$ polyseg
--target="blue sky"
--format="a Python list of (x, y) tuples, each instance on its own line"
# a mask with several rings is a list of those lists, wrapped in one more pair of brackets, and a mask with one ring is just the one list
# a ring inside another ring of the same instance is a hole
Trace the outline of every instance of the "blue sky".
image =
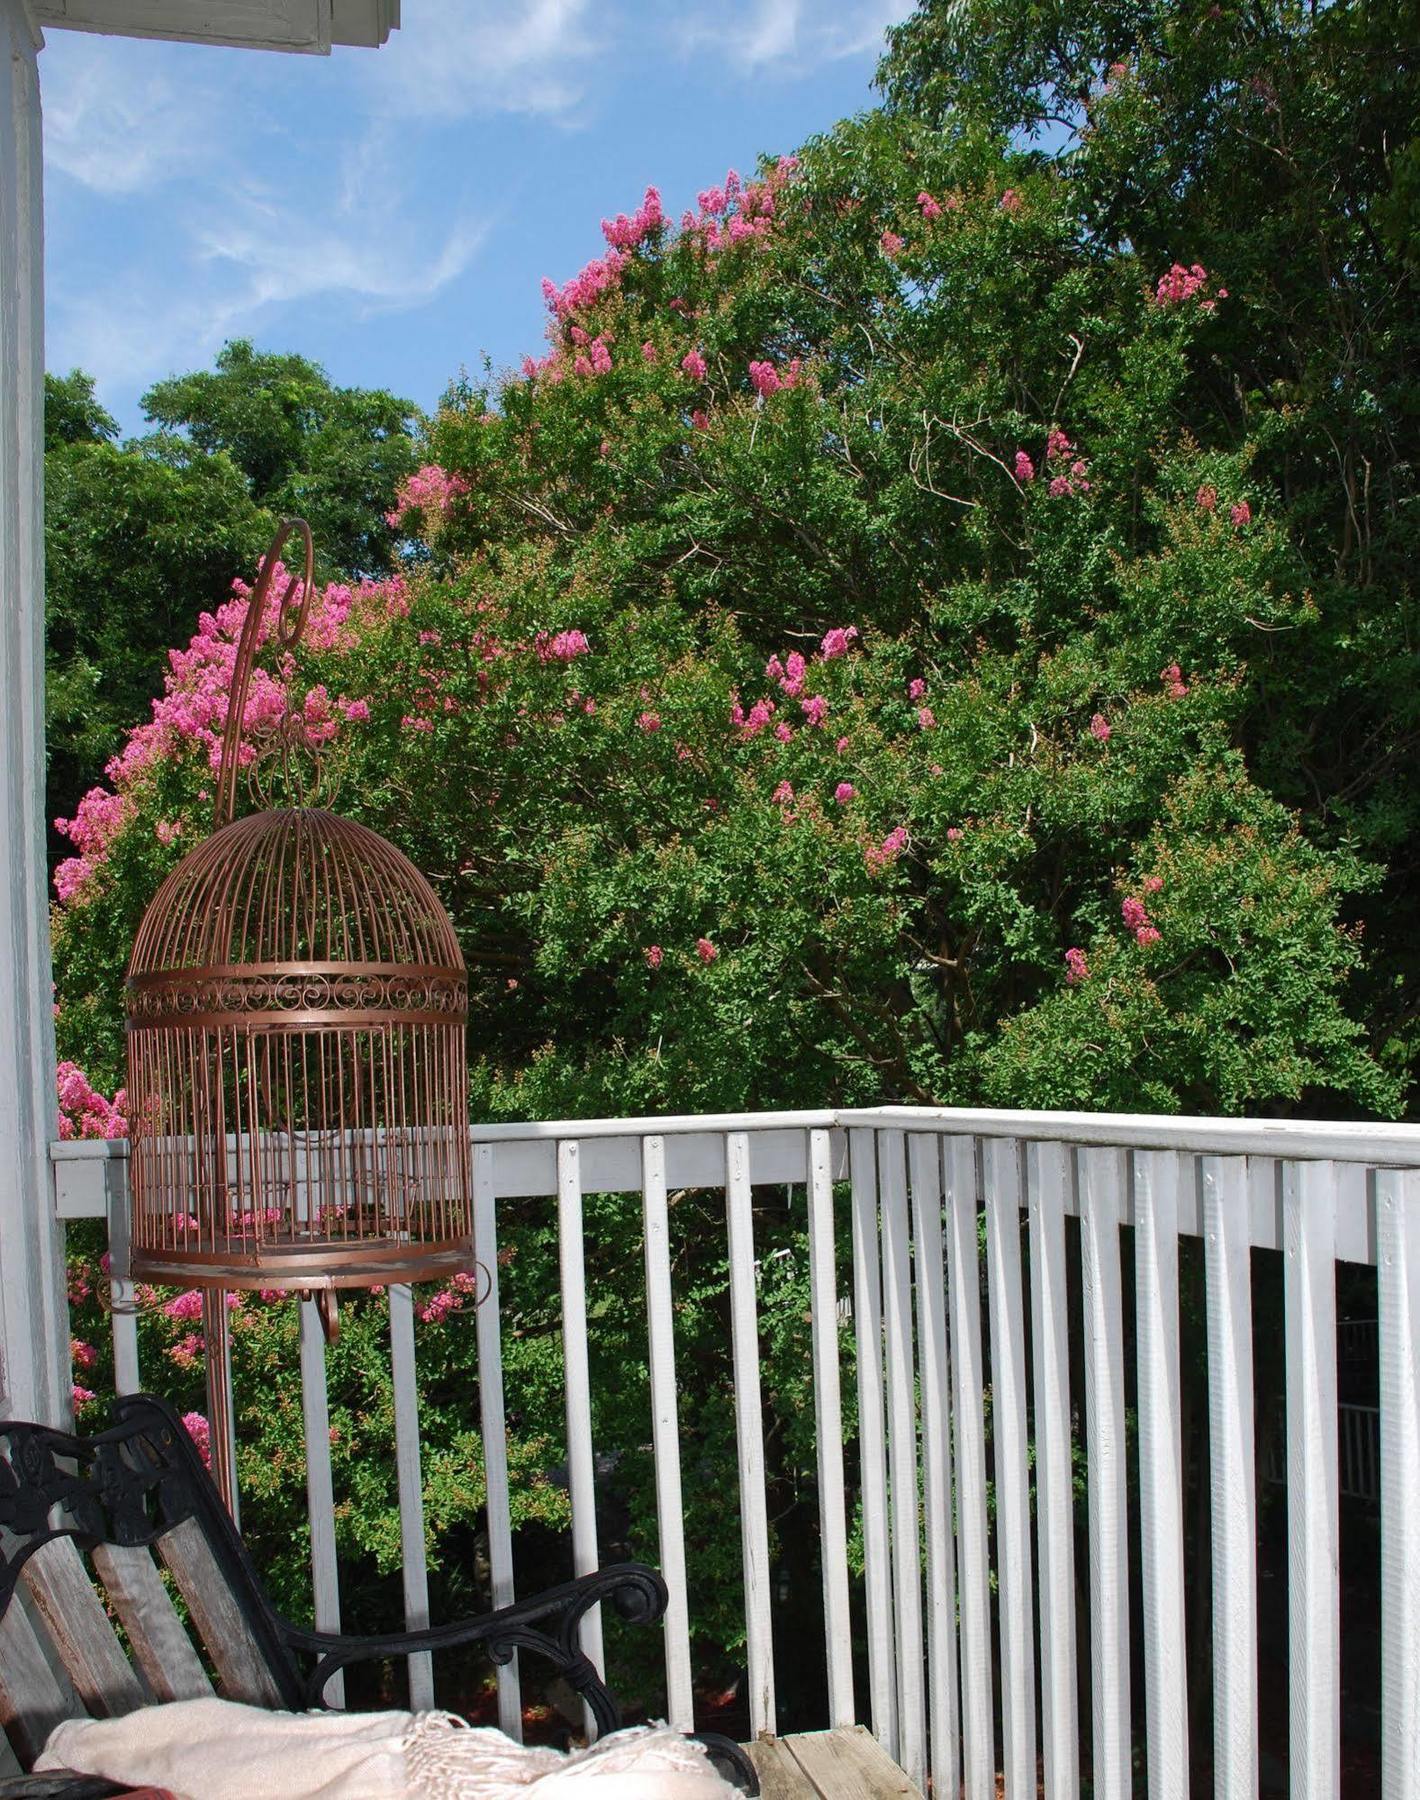
[(403, 0), (404, 23), (381, 51), (338, 49), (328, 60), (50, 32), (41, 65), (45, 112), (48, 366), (87, 368), (126, 432), (143, 428), (137, 398), (154, 379), (206, 365), (225, 339), (240, 335), (320, 360), (339, 383), (388, 387), (429, 409), (460, 365), (506, 367), (543, 344), (542, 276), (565, 280), (603, 248), (599, 219), (634, 206), (652, 181), (675, 217), (700, 189), (872, 103), (870, 83), (886, 25), (911, 11), (910, 0), (445, 0)]

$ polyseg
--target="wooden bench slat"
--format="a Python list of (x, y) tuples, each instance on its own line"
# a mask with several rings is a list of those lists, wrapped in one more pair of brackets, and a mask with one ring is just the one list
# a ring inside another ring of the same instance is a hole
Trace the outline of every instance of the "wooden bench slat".
[(54, 1727), (81, 1711), (76, 1696), (63, 1690), (23, 1602), (22, 1595), (17, 1591), (0, 1621), (0, 1726), (22, 1762), (28, 1764), (38, 1756)]
[(72, 1539), (59, 1537), (41, 1545), (27, 1560), (19, 1578), (37, 1609), (81, 1700), (93, 1716), (119, 1716), (143, 1706), (149, 1700), (116, 1636), (79, 1551)]
[(155, 1699), (164, 1702), (212, 1696), (212, 1687), (198, 1655), (176, 1611), (147, 1548), (103, 1544), (93, 1550), (93, 1562), (113, 1608), (122, 1623), (139, 1666)]
[(160, 1536), (155, 1544), (159, 1555), (176, 1580), (191, 1613), (195, 1626), (216, 1670), (224, 1697), (254, 1705), (279, 1709), (283, 1703), (279, 1689), (199, 1526), (190, 1518)]
[(923, 1800), (920, 1791), (862, 1724), (851, 1728), (799, 1734), (787, 1740), (794, 1756), (819, 1793), (834, 1800)]
[(818, 1792), (808, 1780), (785, 1740), (774, 1737), (763, 1737), (744, 1746), (759, 1779), (761, 1800), (818, 1800)]

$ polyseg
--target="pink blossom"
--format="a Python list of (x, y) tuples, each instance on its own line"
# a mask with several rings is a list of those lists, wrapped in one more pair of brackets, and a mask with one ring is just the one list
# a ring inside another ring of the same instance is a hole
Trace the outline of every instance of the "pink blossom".
[(898, 825), (877, 845), (871, 845), (864, 851), (864, 860), (870, 872), (877, 873), (895, 862), (909, 841), (906, 826)]
[(1015, 455), (1014, 471), (1016, 480), (1021, 483), (1029, 483), (1035, 480), (1036, 471), (1031, 458), (1023, 449), (1018, 449)]
[(641, 352), (643, 359), (647, 364), (654, 365), (658, 360), (658, 352), (654, 343), (648, 340), (641, 345)]
[(700, 430), (708, 430), (710, 423), (708, 415), (702, 409), (697, 409), (691, 413), (691, 424), (693, 429)]
[(772, 799), (774, 803), (781, 805), (787, 804), (794, 799), (794, 790), (792, 786), (787, 780), (782, 780), (773, 792)]
[(1189, 685), (1182, 678), (1181, 668), (1176, 662), (1162, 670), (1160, 678), (1170, 698), (1181, 698), (1189, 694)]
[(1050, 497), (1057, 498), (1074, 494), (1075, 490), (1073, 485), (1068, 477), (1062, 474), (1052, 478), (1049, 484), (1048, 490)]
[(166, 847), (170, 846), (180, 837), (182, 830), (181, 821), (160, 820), (155, 827), (155, 835), (159, 843)]
[(1069, 437), (1057, 426), (1052, 426), (1048, 434), (1047, 443), (1047, 458), (1053, 460), (1057, 460), (1067, 455), (1074, 447)]
[(964, 834), (962, 828), (958, 827), (952, 827), (947, 829), (945, 834), (948, 841), (954, 843), (960, 841)]
[(1134, 929), (1148, 922), (1147, 910), (1139, 899), (1131, 896), (1124, 900), (1121, 907), (1121, 913), (1125, 926)]
[(1092, 717), (1089, 728), (1090, 733), (1093, 738), (1102, 743), (1108, 741), (1112, 734), (1112, 728), (1103, 714), (1097, 712)]
[(682, 358), (680, 366), (683, 372), (693, 381), (700, 385), (706, 380), (707, 366), (704, 356), (697, 350), (693, 349)]
[(898, 255), (904, 247), (904, 239), (889, 229), (885, 229), (881, 234), (879, 242), (881, 251), (887, 258), (892, 259)]
[(71, 1338), (71, 1358), (78, 1367), (85, 1369), (94, 1367), (98, 1359), (98, 1352), (94, 1346), (77, 1338)]
[(624, 214), (618, 214), (615, 220), (602, 220), (601, 228), (607, 243), (617, 250), (628, 251), (636, 247), (662, 224), (664, 219), (660, 194), (656, 188), (648, 186), (641, 205), (630, 218)]
[(847, 653), (850, 646), (859, 636), (858, 628), (854, 626), (832, 628), (826, 633), (822, 641), (820, 652), (821, 659), (825, 661), (834, 659)]
[(74, 1382), (71, 1387), (72, 1404), (77, 1408), (94, 1401), (97, 1395), (91, 1390)]
[(828, 701), (822, 695), (815, 695), (801, 701), (801, 708), (810, 727), (822, 727), (830, 709)]
[(924, 678), (916, 677), (909, 682), (908, 690), (909, 696), (914, 701), (923, 699), (928, 691)]
[(543, 278), (542, 292), (549, 309), (559, 320), (565, 320), (573, 313), (591, 306), (606, 293), (619, 286), (623, 270), (630, 259), (625, 251), (612, 246), (605, 257), (591, 260), (578, 275), (559, 289), (550, 279)]
[(403, 527), (409, 514), (419, 512), (427, 529), (436, 529), (447, 516), (455, 500), (469, 491), (468, 483), (463, 477), (449, 473), (437, 465), (424, 465), (399, 486), (395, 507), (386, 517), (386, 523), (397, 529)]
[(840, 805), (846, 804), (856, 796), (856, 790), (853, 784), (842, 780), (835, 788), (833, 798)]
[(203, 1297), (201, 1291), (194, 1288), (176, 1295), (164, 1305), (163, 1311), (169, 1318), (179, 1321), (191, 1323), (201, 1319), (203, 1312)]
[(205, 1353), (205, 1339), (201, 1333), (190, 1333), (169, 1348), (167, 1353), (172, 1361), (180, 1368), (190, 1371), (198, 1365)]
[(195, 1411), (191, 1411), (182, 1416), (182, 1423), (188, 1435), (194, 1444), (203, 1462), (210, 1467), (211, 1459), (211, 1436), (209, 1422), (205, 1416)]
[(923, 191), (918, 194), (916, 201), (924, 221), (930, 222), (941, 216), (943, 208), (929, 192)]
[(748, 366), (748, 370), (751, 382), (757, 393), (762, 397), (767, 397), (778, 391), (781, 385), (780, 377), (773, 364), (767, 361), (751, 361)]
[(551, 637), (540, 631), (535, 638), (534, 645), (539, 660), (545, 662), (551, 661), (570, 662), (581, 656), (589, 653), (590, 647), (585, 633), (578, 629), (563, 630)]
[(663, 726), (658, 713), (651, 711), (644, 711), (638, 716), (637, 723), (640, 729), (646, 733), (652, 733), (659, 732)]
[(1145, 891), (1152, 893), (1160, 891), (1164, 883), (1160, 876), (1151, 874), (1144, 878), (1142, 884)]
[(1166, 273), (1159, 278), (1153, 297), (1153, 303), (1159, 306), (1172, 306), (1181, 304), (1198, 295), (1205, 289), (1208, 279), (1207, 271), (1198, 263), (1187, 267), (1175, 262)]
[(793, 735), (792, 728), (786, 721), (781, 721), (774, 726), (774, 736), (782, 743), (790, 742)]
[(112, 1139), (128, 1136), (125, 1090), (117, 1090), (111, 1103), (95, 1090), (76, 1064), (62, 1060), (56, 1067), (56, 1089), (59, 1111), (59, 1133), (61, 1138)]
[(1071, 947), (1065, 951), (1066, 981), (1068, 985), (1078, 985), (1089, 979), (1089, 969), (1087, 959), (1083, 950), (1077, 947)]
[(794, 651), (789, 653), (779, 678), (779, 683), (784, 693), (791, 697), (796, 697), (801, 693), (805, 683), (807, 667), (806, 661), (801, 653)]
[(1198, 487), (1195, 497), (1195, 505), (1199, 511), (1210, 514), (1216, 510), (1218, 496), (1216, 488), (1209, 483)]
[(341, 705), (342, 713), (347, 722), (361, 722), (368, 721), (371, 716), (370, 706), (366, 700), (357, 698), (352, 700), (342, 700)]
[(1162, 935), (1153, 924), (1143, 924), (1136, 929), (1134, 934), (1137, 942), (1142, 947), (1147, 947), (1160, 941)]
[(1240, 529), (1250, 524), (1252, 516), (1249, 503), (1245, 500), (1233, 504), (1230, 510), (1230, 520), (1234, 527)]
[(775, 710), (774, 702), (766, 698), (762, 698), (754, 704), (744, 719), (740, 728), (744, 736), (751, 738), (755, 736), (767, 726)]
[(652, 944), (645, 949), (644, 954), (648, 966), (653, 970), (659, 969), (663, 961), (663, 949), (657, 944)]
[(704, 936), (696, 941), (696, 954), (704, 964), (709, 964), (715, 960), (719, 954), (716, 946)]
[(1012, 188), (1008, 188), (1004, 192), (999, 203), (1001, 210), (1013, 215), (1017, 213), (1022, 209), (1023, 203), (1021, 196)]
[(850, 747), (850, 739), (847, 735), (838, 737), (835, 747), (837, 753), (841, 755), (845, 753)]
[(936, 720), (931, 708), (924, 706), (918, 710), (917, 721), (920, 729), (928, 730), (936, 727)]

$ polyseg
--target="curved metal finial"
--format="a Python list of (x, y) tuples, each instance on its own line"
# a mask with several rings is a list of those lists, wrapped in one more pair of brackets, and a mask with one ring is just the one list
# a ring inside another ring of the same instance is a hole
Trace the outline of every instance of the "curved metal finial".
[[(304, 552), (303, 573), (290, 576), (282, 596), (274, 635), (281, 649), (290, 649), (301, 639), (313, 593), (313, 537), (308, 523), (303, 518), (284, 519), (263, 558), (242, 631), (233, 670), (213, 821), (218, 830), (235, 818), (237, 774), (240, 763), (243, 722), (265, 606), (282, 548), (293, 532), (300, 533)], [(299, 585), (301, 598), (293, 605), (293, 595)]]

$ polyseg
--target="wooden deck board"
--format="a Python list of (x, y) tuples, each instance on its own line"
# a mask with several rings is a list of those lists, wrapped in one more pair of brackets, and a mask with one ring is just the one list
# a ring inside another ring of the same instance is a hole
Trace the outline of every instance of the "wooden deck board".
[(762, 1800), (922, 1800), (921, 1794), (862, 1724), (852, 1728), (796, 1734), (784, 1738), (764, 1737), (745, 1747), (760, 1779)]

